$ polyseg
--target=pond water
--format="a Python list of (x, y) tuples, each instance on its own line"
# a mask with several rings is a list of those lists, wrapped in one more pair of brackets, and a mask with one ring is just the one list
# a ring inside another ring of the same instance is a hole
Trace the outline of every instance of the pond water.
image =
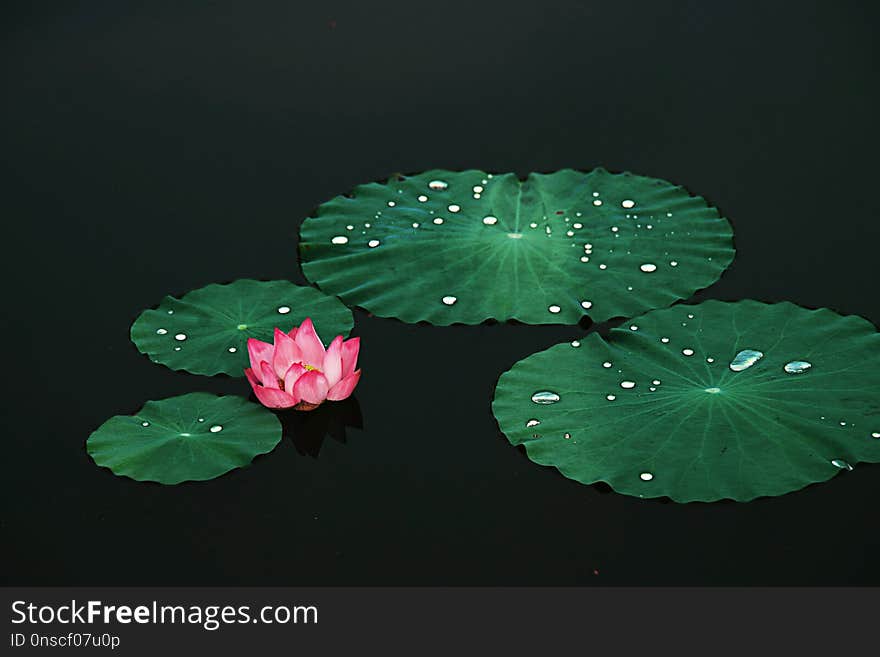
[(576, 483), (531, 462), (502, 436), (489, 409), (496, 377), (520, 358), (556, 343), (583, 339), (587, 327), (495, 324), (441, 328), (355, 314), (364, 374), (353, 401), (285, 421), (286, 437), (274, 452), (215, 481), (167, 487), (122, 479), (94, 465), (83, 448), (88, 434), (112, 415), (136, 412), (145, 401), (193, 391), (250, 394), (245, 379), (191, 376), (152, 364), (129, 343), (128, 328), (141, 309), (206, 284), (246, 277), (304, 282), (295, 256), (298, 225), (318, 204), (365, 181), (438, 167), (518, 172), (603, 166), (672, 180), (707, 198), (733, 221), (738, 257), (720, 282), (696, 298), (787, 300), (880, 320), (880, 298), (874, 289), (880, 228), (872, 196), (877, 140), (870, 9), (855, 3), (802, 3), (795, 12), (688, 3), (585, 3), (479, 4), (462, 13), (442, 5), (403, 4), (376, 9), (355, 1), (305, 8), (279, 2), (258, 14), (239, 3), (219, 2), (198, 10), (160, 1), (136, 13), (112, 1), (42, 15), (32, 8), (5, 20), (4, 188), (6, 407), (4, 411), (2, 536), (3, 580), (11, 584), (453, 584), (880, 584), (880, 530), (872, 503), (880, 494), (880, 466), (854, 464), (832, 480), (786, 496), (743, 504), (677, 504), (641, 500)]

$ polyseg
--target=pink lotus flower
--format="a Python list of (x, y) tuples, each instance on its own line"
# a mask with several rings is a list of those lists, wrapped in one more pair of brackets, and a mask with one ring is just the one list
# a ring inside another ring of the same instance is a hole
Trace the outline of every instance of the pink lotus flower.
[(245, 373), (259, 401), (266, 407), (281, 409), (312, 410), (326, 400), (337, 401), (350, 397), (359, 380), (362, 370), (355, 370), (359, 349), (359, 337), (344, 341), (341, 335), (336, 337), (326, 350), (317, 334), (310, 318), (306, 318), (298, 328), (294, 327), (288, 334), (275, 327), (274, 345), (251, 338), (247, 342), (251, 366)]

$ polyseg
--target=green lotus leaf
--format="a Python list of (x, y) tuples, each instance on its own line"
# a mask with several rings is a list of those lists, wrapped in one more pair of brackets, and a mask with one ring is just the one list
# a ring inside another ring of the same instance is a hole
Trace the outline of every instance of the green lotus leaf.
[(189, 481), (201, 481), (215, 478), (231, 470), (249, 464), (255, 456), (269, 452), (278, 444), (282, 435), (281, 424), (275, 415), (263, 407), (236, 396), (219, 397), (208, 393), (192, 393), (159, 401), (148, 401), (138, 414), (131, 416), (114, 416), (101, 425), (87, 440), (87, 449), (97, 465), (107, 467), (116, 474), (140, 481), (151, 481), (169, 485)]
[(350, 196), (339, 196), (325, 203), (301, 227), (302, 268), (307, 278), (352, 306), (360, 306), (377, 315), (410, 322), (425, 321), (439, 325), (513, 319), (534, 324), (579, 322), (585, 314), (595, 321), (637, 314), (652, 308), (665, 307), (716, 281), (734, 257), (731, 225), (706, 201), (671, 183), (628, 173), (613, 174), (599, 168), (587, 173), (567, 169), (549, 174), (531, 174), (522, 182), (513, 173), (493, 175), (473, 170), (458, 172), (438, 170), (357, 187)]
[(240, 377), (248, 366), (247, 339), (251, 337), (272, 343), (275, 326), (287, 331), (311, 316), (320, 337), (327, 343), (337, 335), (348, 335), (353, 326), (352, 312), (337, 299), (326, 295), (311, 287), (298, 286), (288, 281), (261, 281), (242, 279), (229, 284), (212, 284), (189, 292), (179, 299), (167, 295), (157, 308), (143, 311), (131, 327), (131, 338), (138, 349), (152, 360), (174, 369), (207, 375), (222, 373)]
[(679, 502), (731, 499), (741, 501), (787, 493), (851, 469), (858, 462), (880, 462), (880, 336), (872, 324), (858, 316), (842, 316), (826, 309), (808, 310), (789, 303), (766, 304), (754, 301), (730, 303), (711, 301), (649, 312), (610, 332), (608, 340), (594, 333), (579, 341), (555, 346), (521, 360), (499, 378), (492, 407), (501, 429), (513, 445), (522, 445), (533, 462), (557, 467), (563, 475), (583, 483), (605, 482), (618, 492), (646, 498), (665, 496)]

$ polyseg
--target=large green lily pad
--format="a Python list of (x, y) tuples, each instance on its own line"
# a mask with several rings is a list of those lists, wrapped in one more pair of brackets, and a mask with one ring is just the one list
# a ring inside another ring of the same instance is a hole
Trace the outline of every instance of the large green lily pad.
[(213, 479), (233, 469), (249, 464), (255, 456), (269, 452), (278, 444), (282, 435), (280, 422), (275, 415), (263, 407), (236, 396), (219, 397), (208, 393), (194, 393), (158, 401), (149, 401), (135, 416), (113, 416), (92, 433), (87, 442), (87, 449), (97, 465), (107, 467), (116, 474), (140, 481), (150, 481), (168, 484)]
[(808, 310), (789, 303), (766, 304), (754, 301), (730, 303), (711, 301), (649, 312), (611, 331), (607, 340), (595, 333), (570, 344), (558, 345), (523, 359), (499, 378), (492, 408), (502, 430), (513, 445), (524, 445), (529, 457), (538, 464), (555, 466), (566, 476), (583, 483), (606, 482), (619, 492), (640, 497), (667, 496), (679, 502), (727, 499), (743, 501), (790, 492), (848, 470), (860, 462), (880, 462), (880, 336), (872, 324), (858, 316), (842, 316), (826, 309)]
[(473, 170), (458, 172), (438, 170), (357, 187), (350, 196), (339, 196), (325, 203), (301, 227), (301, 255), (304, 274), (324, 290), (380, 316), (445, 325), (455, 323), (476, 324), (490, 318), (538, 324), (578, 322), (585, 314), (597, 322), (669, 305), (716, 281), (734, 257), (731, 225), (703, 199), (665, 181), (627, 173), (613, 174), (598, 168), (588, 173), (565, 169), (551, 174), (531, 174), (522, 182), (513, 173), (493, 175)]
[(312, 318), (319, 336), (328, 344), (336, 335), (347, 336), (353, 327), (352, 312), (337, 299), (324, 294), (315, 288), (295, 285), (288, 281), (261, 281), (242, 279), (229, 284), (213, 284), (191, 291), (179, 299), (167, 295), (157, 308), (143, 311), (131, 327), (131, 338), (138, 349), (152, 360), (174, 369), (207, 375), (222, 373), (241, 377), (248, 366), (247, 339), (252, 337), (272, 344), (274, 327), (288, 331), (308, 317)]

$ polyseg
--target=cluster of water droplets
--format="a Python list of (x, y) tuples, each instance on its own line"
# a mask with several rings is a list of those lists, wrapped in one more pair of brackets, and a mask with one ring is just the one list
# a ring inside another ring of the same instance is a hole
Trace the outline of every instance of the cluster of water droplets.
[[(623, 212), (619, 222), (609, 228), (614, 240), (622, 236), (621, 226), (632, 233), (634, 237), (638, 237), (640, 229), (653, 230), (657, 223), (664, 220), (652, 214), (648, 216), (652, 223), (641, 223), (639, 214), (635, 212)], [(655, 262), (641, 262), (637, 267), (641, 273), (651, 274), (659, 271), (661, 265)], [(593, 207), (616, 207), (615, 204), (607, 204), (603, 201), (601, 191), (593, 191), (591, 195)], [(593, 254), (593, 243), (584, 243), (584, 253), (580, 258), (581, 263), (589, 263)], [(619, 205), (623, 211), (632, 210), (638, 205), (634, 199), (623, 199)], [(616, 251), (612, 246), (600, 252), (610, 259)], [(597, 268), (601, 271), (607, 271), (609, 267), (608, 262), (600, 261)], [(669, 264), (672, 268), (678, 266), (678, 262), (670, 259)], [(673, 217), (672, 212), (665, 212), (666, 219)], [(674, 231), (670, 231), (665, 235), (670, 238), (674, 235)], [(574, 228), (582, 228), (581, 222), (574, 224)], [(627, 286), (627, 291), (633, 291), (634, 286)], [(631, 255), (633, 251), (627, 250), (625, 255)], [(582, 216), (579, 211), (576, 216)]]
[[(765, 354), (757, 348), (748, 348), (739, 350), (726, 361), (728, 369), (738, 375), (755, 367), (765, 359)], [(802, 376), (813, 368), (813, 363), (803, 359), (794, 359), (781, 364), (781, 370), (787, 375)], [(558, 403), (561, 399), (560, 395), (554, 391), (544, 389), (531, 394), (531, 402), (540, 405), (549, 405)], [(621, 368), (614, 373), (618, 376), (617, 387), (632, 394), (637, 394), (638, 385), (636, 380), (624, 377)], [(852, 470), (853, 466), (844, 459), (837, 458), (830, 460), (831, 465), (841, 470)], [(676, 347), (685, 358), (690, 358), (696, 355), (694, 347), (686, 346), (681, 348)], [(603, 396), (608, 403), (618, 400), (618, 393), (606, 391)], [(704, 388), (705, 392), (714, 395), (722, 394), (722, 389), (716, 385)], [(662, 382), (656, 377), (647, 388), (649, 392), (656, 392)], [(641, 472), (638, 477), (645, 482), (654, 480), (654, 472)], [(541, 420), (532, 417), (526, 423), (526, 428), (532, 428), (541, 424)], [(606, 370), (614, 369), (614, 363), (610, 360), (604, 360), (599, 365)], [(658, 341), (673, 348), (673, 342), (668, 336), (661, 336)], [(705, 355), (705, 362), (709, 365), (716, 363), (716, 357)], [(870, 431), (871, 439), (880, 440), (880, 431)], [(855, 426), (843, 420), (839, 421), (840, 427)], [(580, 341), (575, 340), (570, 343), (573, 348), (581, 347)], [(639, 326), (633, 324), (628, 328), (634, 332), (639, 331)], [(687, 320), (694, 319), (694, 313), (687, 313)], [(567, 439), (572, 437), (570, 433), (565, 433), (563, 437)], [(683, 320), (682, 325), (687, 326), (688, 322)]]
[[(450, 184), (443, 180), (435, 179), (427, 183), (427, 192), (432, 193), (446, 193), (450, 188)], [(348, 234), (341, 233), (330, 238), (330, 244), (340, 246), (354, 244)], [(472, 190), (474, 199), (479, 199), (493, 175), (488, 174), (481, 185), (473, 185)], [(447, 202), (446, 207), (446, 212), (452, 215), (461, 213), (462, 207), (458, 202)], [(445, 224), (445, 218), (439, 215), (433, 210), (428, 210), (429, 215), (436, 215), (429, 220), (435, 225), (439, 226)], [(374, 249), (382, 245), (382, 241), (378, 239), (366, 239), (364, 243), (369, 249)], [(483, 217), (483, 223), (488, 226), (498, 224), (498, 218), (491, 216)], [(431, 197), (425, 193), (421, 193), (416, 196), (417, 204), (427, 203)], [(398, 208), (403, 200), (388, 200), (384, 202), (387, 208)], [(368, 230), (372, 228), (372, 223), (368, 221), (363, 223), (363, 229), (359, 232), (366, 237)], [(358, 230), (354, 224), (347, 224), (344, 229), (350, 234)], [(373, 216), (373, 220), (380, 221), (383, 217), (383, 210), (377, 210)], [(414, 229), (420, 228), (423, 222), (414, 220), (410, 225)], [(396, 193), (399, 199), (403, 199), (404, 189), (397, 189)], [(416, 214), (423, 215), (426, 211), (418, 210)]]
[[(436, 194), (440, 194), (446, 209), (442, 215), (433, 209), (423, 210), (410, 209), (419, 216), (423, 215), (427, 212), (431, 216), (419, 221), (412, 221), (410, 224), (413, 229), (419, 229), (427, 221), (436, 226), (443, 226), (449, 218), (462, 213), (462, 207), (461, 203), (447, 197), (446, 193), (452, 191), (452, 187), (446, 180), (434, 179), (427, 183), (425, 193), (420, 193), (415, 197), (418, 204), (426, 203)], [(471, 185), (470, 192), (473, 199), (479, 200), (485, 192), (493, 177), (492, 173), (486, 175), (479, 184)], [(398, 200), (388, 200), (384, 203), (389, 208), (403, 209), (401, 205), (406, 206), (403, 189), (397, 189)], [(345, 233), (331, 237), (331, 244), (340, 246), (352, 244), (351, 239)], [(479, 219), (484, 226), (490, 227), (498, 225), (500, 221), (498, 217), (488, 214)], [(459, 298), (452, 294), (448, 294), (439, 298), (444, 306), (454, 306)], [(382, 246), (383, 242), (379, 239), (368, 239), (364, 242), (368, 248), (373, 249)], [(368, 230), (372, 227), (372, 223), (365, 222), (361, 234), (366, 236)], [(350, 232), (357, 230), (355, 224), (348, 224), (345, 229)], [(374, 217), (379, 222), (382, 218), (382, 211), (378, 209)], [(522, 234), (509, 234), (513, 238), (521, 238)]]
[[(215, 434), (220, 432), (224, 429), (223, 425), (219, 424), (215, 424), (210, 426), (208, 431)], [(140, 423), (141, 427), (146, 428), (152, 426), (150, 422), (146, 420), (142, 420)], [(186, 431), (178, 434), (183, 437), (190, 437), (193, 435), (192, 432)], [(205, 418), (200, 417), (196, 419), (200, 423), (205, 423)]]
[[(185, 342), (188, 338), (187, 333), (179, 332), (171, 335), (173, 342), (171, 343), (173, 351), (181, 351), (181, 344)], [(171, 334), (168, 328), (161, 327), (156, 329), (155, 333), (160, 336), (165, 336)], [(172, 315), (174, 314), (173, 310), (168, 310), (166, 314)]]
[[(555, 404), (561, 401), (562, 397), (559, 393), (546, 389), (534, 392), (531, 396), (531, 401), (537, 405), (544, 406)], [(618, 381), (619, 388), (625, 391), (632, 391), (637, 388), (637, 381), (621, 377)], [(540, 425), (542, 420), (536, 418), (530, 418), (525, 423), (525, 428), (532, 429)], [(654, 477), (653, 473), (643, 472), (639, 474), (641, 480), (646, 482), (651, 481)], [(653, 379), (648, 389), (653, 392), (657, 390), (657, 386), (661, 385), (660, 379)], [(605, 401), (612, 402), (617, 400), (617, 394), (610, 392), (605, 395)], [(614, 366), (612, 361), (606, 360), (600, 364), (605, 369), (611, 370)], [(572, 438), (572, 432), (566, 432), (562, 434), (562, 438), (568, 440)], [(577, 339), (570, 343), (572, 347), (578, 348), (582, 345)], [(540, 434), (533, 434), (533, 438), (539, 438)], [(622, 372), (618, 368), (617, 375)], [(572, 443), (577, 444), (576, 439)], [(632, 329), (637, 330), (638, 326)]]
[[(558, 210), (528, 224), (528, 228), (549, 237), (560, 233), (571, 240), (571, 247), (579, 246), (578, 240), (582, 238), (586, 219), (598, 212), (603, 221), (588, 222), (586, 229), (598, 240), (607, 240), (598, 226), (605, 224), (608, 217), (617, 223), (609, 228), (613, 239), (625, 234), (637, 237), (642, 229), (650, 231), (673, 216), (672, 212), (659, 213), (649, 208), (640, 216), (638, 199), (626, 198), (614, 200), (606, 198), (600, 190), (588, 190), (584, 208), (577, 210)], [(460, 197), (466, 193), (476, 200), (483, 198), (492, 182), (493, 174), (488, 174), (477, 184), (473, 184), (467, 189), (454, 190), (448, 181), (439, 179), (429, 180), (425, 190), (415, 196), (416, 204), (407, 204), (403, 189), (394, 190), (395, 197), (383, 201), (383, 209), (390, 208), (423, 216), (426, 212), (432, 216), (409, 223), (416, 231), (428, 222), (436, 226), (443, 226), (449, 218), (463, 213), (462, 201), (452, 198), (454, 193)], [(597, 253), (599, 259), (592, 261), (594, 245), (590, 241), (580, 242), (584, 252), (577, 256), (581, 263), (589, 263), (602, 273), (622, 266), (613, 244), (605, 244)], [(373, 249), (383, 246), (382, 239), (367, 239), (367, 233), (372, 224), (368, 221), (363, 223), (363, 241), (354, 239), (350, 236), (359, 229), (353, 224), (347, 224), (344, 231), (331, 237), (330, 244), (340, 246), (348, 245)], [(487, 228), (499, 227), (508, 238), (518, 240), (525, 236), (518, 226), (513, 229), (502, 219), (490, 212), (485, 214), (477, 212), (475, 217), (462, 216), (465, 221), (478, 221)], [(659, 271), (667, 261), (669, 267), (677, 267), (679, 262), (673, 260), (638, 262), (634, 265), (641, 274), (652, 274)], [(442, 203), (443, 210), (418, 209), (419, 205), (433, 199)], [(549, 303), (546, 311), (551, 314), (560, 314), (564, 307), (561, 303)], [(592, 308), (592, 301), (580, 301), (581, 310)], [(639, 286), (635, 283), (624, 286), (629, 293)], [(382, 220), (382, 210), (376, 210), (374, 220)], [(675, 231), (669, 230), (664, 236), (674, 239)], [(446, 300), (455, 296), (448, 295), (442, 298), (444, 305), (451, 306)], [(632, 251), (627, 250), (625, 255), (632, 255)]]
[[(184, 343), (189, 339), (189, 334), (182, 332), (172, 333), (165, 327), (156, 328), (155, 334), (161, 336), (165, 336), (170, 334), (173, 339), (173, 351), (181, 351)], [(292, 311), (291, 307), (287, 305), (281, 305), (276, 308), (276, 312), (280, 315), (287, 315)], [(234, 354), (238, 352), (238, 347), (234, 345), (226, 347), (226, 352), (230, 354)], [(235, 326), (238, 331), (244, 331), (249, 328), (247, 324), (242, 323)], [(166, 311), (166, 315), (174, 315), (174, 310), (170, 309)]]

